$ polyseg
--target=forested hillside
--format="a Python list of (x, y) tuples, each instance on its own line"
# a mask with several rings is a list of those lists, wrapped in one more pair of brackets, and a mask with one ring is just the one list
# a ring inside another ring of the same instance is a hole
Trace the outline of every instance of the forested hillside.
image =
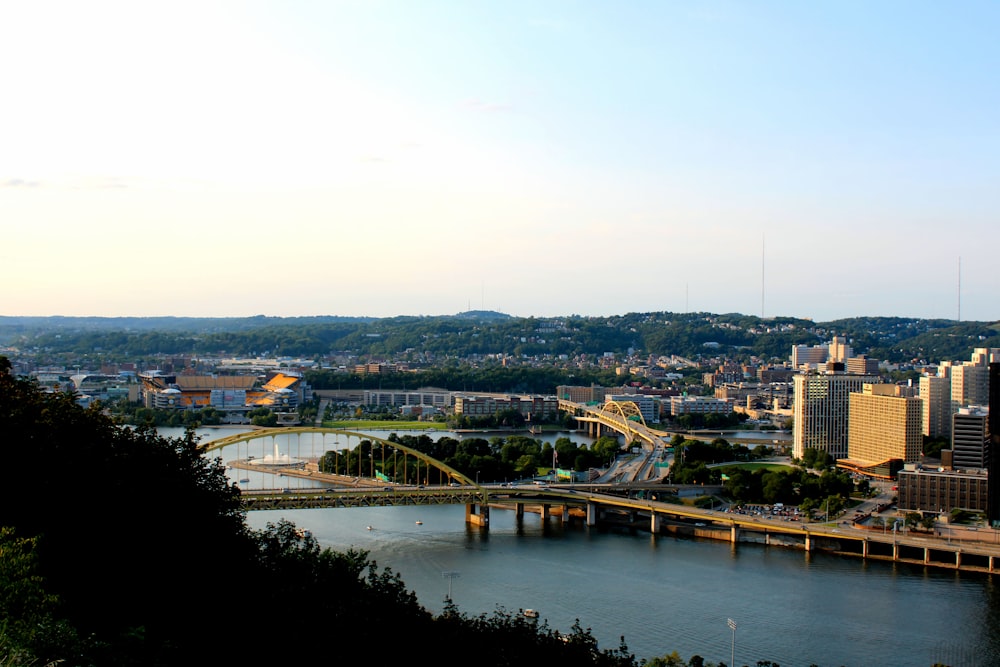
[(825, 343), (835, 335), (847, 337), (856, 353), (891, 362), (967, 360), (975, 347), (1000, 347), (998, 323), (871, 317), (846, 319), (823, 323), (793, 318), (762, 318), (737, 314), (685, 313), (636, 313), (604, 317), (517, 318), (497, 313), (472, 312), (449, 316), (372, 318), (311, 317), (291, 318), (261, 317), (245, 318), (0, 318), (0, 343), (22, 355), (99, 355), (106, 360), (132, 360), (144, 356), (189, 354), (204, 355), (321, 357), (340, 354), (372, 359), (401, 359), (418, 363), (486, 355), (510, 355), (516, 357), (574, 357), (580, 355), (678, 355), (684, 357), (723, 356), (738, 359), (788, 360), (792, 345)]

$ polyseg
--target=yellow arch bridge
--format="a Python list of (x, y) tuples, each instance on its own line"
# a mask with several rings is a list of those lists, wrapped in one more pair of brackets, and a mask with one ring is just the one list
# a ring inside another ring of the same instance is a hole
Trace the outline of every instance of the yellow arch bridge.
[[(238, 434), (201, 443), (200, 450), (206, 455), (235, 452), (235, 457), (224, 462), (231, 469), (265, 474), (279, 482), (270, 488), (241, 489), (247, 510), (289, 509), (399, 505), (466, 504), (469, 521), (485, 525), (488, 521), (488, 488), (448, 465), (410, 446), (356, 431), (309, 426), (262, 429)], [(299, 457), (279, 453), (279, 440), (290, 452), (293, 437)], [(302, 487), (287, 483), (290, 479), (307, 480)], [(352, 448), (351, 438), (357, 439)]]

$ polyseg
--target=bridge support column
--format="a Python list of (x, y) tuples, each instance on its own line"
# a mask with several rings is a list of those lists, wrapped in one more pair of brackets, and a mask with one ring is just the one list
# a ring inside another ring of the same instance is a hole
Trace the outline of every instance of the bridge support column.
[(466, 522), (484, 528), (488, 528), (489, 524), (489, 508), (488, 504), (466, 504)]
[(592, 502), (588, 502), (586, 508), (586, 522), (588, 526), (593, 526), (597, 524), (598, 516), (599, 509), (597, 504)]
[(862, 557), (866, 559), (869, 557), (869, 541), (865, 538), (862, 542)]
[(923, 559), (923, 561), (925, 565), (930, 563), (930, 549), (925, 547), (923, 550), (924, 554)]
[(893, 560), (896, 561), (899, 559), (899, 547), (898, 543), (894, 542), (893, 545)]
[(730, 536), (730, 540), (732, 544), (736, 544), (738, 541), (738, 529), (737, 525), (734, 521), (731, 526)]
[(519, 519), (523, 519), (524, 514), (525, 510), (525, 506), (523, 502), (516, 502), (515, 505), (515, 516)]
[(994, 556), (989, 556), (988, 561), (988, 569), (991, 574), (994, 570)]
[(550, 504), (542, 504), (540, 510), (540, 516), (543, 521), (547, 520), (550, 515)]
[(805, 538), (805, 543), (804, 548), (807, 553), (812, 552), (814, 545), (812, 536), (807, 532)]
[(569, 523), (570, 519), (570, 509), (568, 505), (562, 505), (561, 510), (561, 519), (563, 524)]
[(659, 534), (662, 520), (660, 516), (653, 512), (650, 517), (650, 530), (653, 535)]
[(955, 552), (955, 567), (957, 568), (961, 568), (961, 564), (962, 560), (961, 555), (962, 555), (960, 550)]

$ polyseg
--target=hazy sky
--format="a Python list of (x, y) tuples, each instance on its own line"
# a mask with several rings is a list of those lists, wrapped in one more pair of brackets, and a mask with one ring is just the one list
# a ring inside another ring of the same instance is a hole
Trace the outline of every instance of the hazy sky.
[(484, 308), (520, 316), (607, 315), (664, 310), (799, 316), (822, 320), (870, 314), (997, 321), (1000, 310), (1000, 2), (814, 2), (421, 0), (280, 2), (61, 2), (0, 0), (0, 315), (206, 316), (437, 315)]

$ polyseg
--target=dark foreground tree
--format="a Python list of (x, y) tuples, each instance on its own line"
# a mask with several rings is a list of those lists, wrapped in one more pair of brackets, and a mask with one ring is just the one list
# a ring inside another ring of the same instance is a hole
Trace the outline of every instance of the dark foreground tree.
[(163, 438), (152, 430), (120, 428), (96, 409), (82, 409), (69, 394), (43, 392), (33, 381), (12, 376), (7, 360), (0, 356), (0, 454), (5, 474), (0, 496), (0, 665), (121, 665), (296, 664), (371, 664), (506, 665), (565, 664), (634, 667), (635, 661), (624, 646), (615, 651), (598, 651), (590, 632), (578, 628), (564, 638), (517, 615), (467, 618), (452, 608), (438, 618), (422, 608), (398, 576), (369, 560), (366, 552), (337, 553), (320, 547), (312, 535), (283, 520), (259, 532), (248, 529), (238, 488), (228, 483), (221, 461), (204, 458), (194, 437)]

